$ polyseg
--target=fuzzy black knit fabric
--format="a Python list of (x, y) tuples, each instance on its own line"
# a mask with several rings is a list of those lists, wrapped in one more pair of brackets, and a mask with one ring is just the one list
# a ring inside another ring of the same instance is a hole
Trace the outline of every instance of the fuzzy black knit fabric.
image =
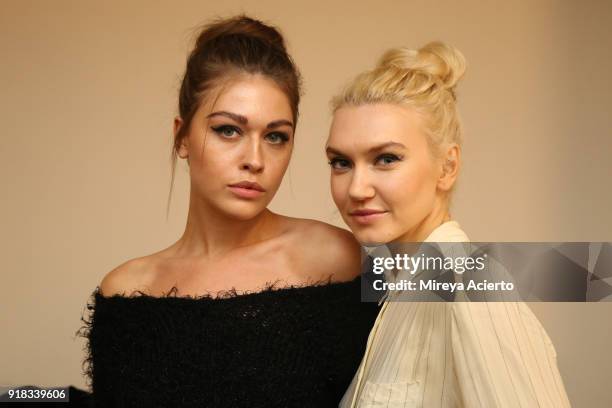
[(222, 296), (191, 297), (168, 294), (158, 298), (146, 295), (104, 297), (97, 287), (88, 306), (90, 313), (83, 332), (87, 339), (87, 373), (94, 407), (318, 407), (336, 407), (357, 369), (363, 355), (368, 335), (379, 310), (377, 304), (360, 302), (360, 278), (348, 282), (330, 282), (308, 286), (277, 288), (269, 285), (264, 291), (244, 294), (228, 293)]

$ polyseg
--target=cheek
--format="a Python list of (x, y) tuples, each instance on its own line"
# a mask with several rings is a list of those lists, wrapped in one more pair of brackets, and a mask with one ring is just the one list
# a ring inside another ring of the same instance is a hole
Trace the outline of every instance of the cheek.
[(215, 159), (219, 157), (219, 146), (216, 144), (212, 134), (203, 132), (202, 134), (198, 134), (190, 138), (189, 156), (190, 166), (198, 167), (200, 170), (204, 170), (214, 163)]
[(266, 170), (264, 172), (272, 183), (280, 185), (289, 165), (290, 160), (291, 156), (291, 151), (292, 150), (288, 149), (282, 152), (276, 151), (272, 151), (265, 155), (264, 160), (264, 166)]
[(435, 183), (433, 179), (433, 169), (427, 164), (414, 165), (407, 166), (392, 176), (383, 177), (380, 183), (380, 194), (397, 212), (408, 216), (412, 214), (416, 215), (425, 212), (433, 206), (433, 200), (435, 196)]
[(235, 162), (235, 155), (232, 151), (227, 149), (223, 150), (218, 148), (214, 143), (207, 143), (204, 147), (203, 151), (194, 151), (190, 156), (190, 172), (192, 180), (198, 184), (201, 190), (211, 192), (217, 190), (220, 185), (224, 185), (228, 182), (237, 182), (235, 172), (232, 168), (232, 163)]
[(232, 161), (231, 154), (226, 153), (224, 154), (216, 154), (213, 150), (206, 147), (204, 152), (200, 158), (200, 170), (202, 174), (206, 174), (213, 181), (217, 176), (222, 178), (224, 173), (227, 172), (230, 166), (229, 165)]
[(348, 188), (349, 180), (347, 176), (333, 175), (331, 177), (331, 191), (332, 197), (334, 202), (338, 208), (343, 208), (348, 198)]

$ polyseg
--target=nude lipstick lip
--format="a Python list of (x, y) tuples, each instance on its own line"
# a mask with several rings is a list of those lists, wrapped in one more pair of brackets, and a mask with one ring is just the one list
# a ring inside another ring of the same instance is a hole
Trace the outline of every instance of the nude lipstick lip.
[(366, 225), (374, 222), (383, 217), (383, 216), (389, 212), (384, 210), (366, 209), (362, 209), (358, 210), (355, 210), (348, 213), (357, 223)]
[(229, 185), (228, 188), (237, 196), (241, 198), (248, 198), (246, 199), (256, 198), (262, 195), (266, 190), (262, 186), (255, 182), (241, 181), (241, 182)]

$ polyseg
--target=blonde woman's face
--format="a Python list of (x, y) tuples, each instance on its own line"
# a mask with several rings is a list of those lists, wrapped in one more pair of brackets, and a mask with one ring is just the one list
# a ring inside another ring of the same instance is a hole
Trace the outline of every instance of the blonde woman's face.
[(331, 167), (331, 188), (334, 201), (346, 223), (361, 243), (384, 243), (401, 240), (417, 229), (434, 209), (441, 170), (436, 160), (432, 157), (425, 134), (421, 130), (421, 116), (410, 108), (389, 104), (371, 104), (358, 106), (345, 106), (337, 110), (334, 116), (326, 151)]
[[(294, 127), (290, 103), (284, 92), (271, 80), (260, 75), (246, 75), (228, 83), (220, 92), (210, 91), (214, 96), (203, 101), (192, 119), (190, 128), (178, 151), (180, 157), (188, 159), (191, 183), (191, 195), (196, 204), (205, 208), (215, 214), (242, 220), (252, 219), (266, 208), (279, 187), (290, 160), (293, 145)], [(175, 122), (175, 133), (181, 124), (178, 118)]]

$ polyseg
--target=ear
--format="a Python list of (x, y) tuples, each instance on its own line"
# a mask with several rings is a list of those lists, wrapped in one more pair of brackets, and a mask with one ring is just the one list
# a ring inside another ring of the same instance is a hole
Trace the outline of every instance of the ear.
[(460, 167), (460, 148), (457, 144), (453, 143), (446, 150), (442, 156), (442, 161), (441, 165), (442, 169), (437, 185), (438, 189), (446, 192), (450, 191), (456, 180), (457, 179)]
[[(180, 145), (177, 150), (178, 156), (183, 159), (188, 159), (188, 139), (186, 136), (182, 138)], [(174, 117), (173, 130), (175, 141), (178, 134), (184, 124), (183, 119), (178, 116)]]

